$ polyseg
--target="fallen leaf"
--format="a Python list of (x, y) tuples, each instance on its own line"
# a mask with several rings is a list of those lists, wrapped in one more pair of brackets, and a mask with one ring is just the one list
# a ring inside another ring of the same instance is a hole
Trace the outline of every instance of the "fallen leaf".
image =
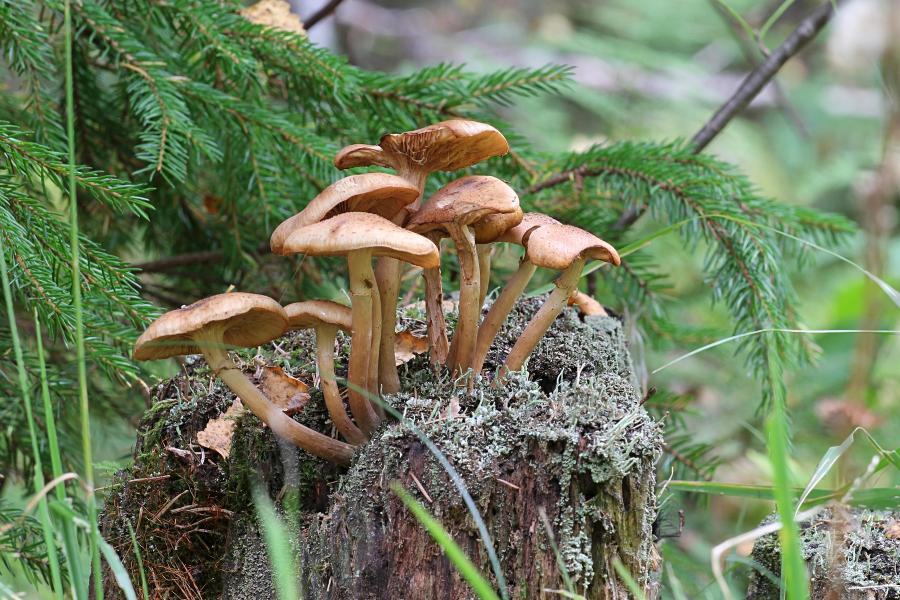
[(301, 411), (309, 400), (310, 396), (308, 392), (309, 386), (304, 382), (285, 373), (279, 366), (263, 366), (260, 372), (259, 380), (260, 387), (264, 395), (274, 404), (280, 408), (285, 414), (292, 415)]
[(895, 520), (885, 526), (885, 536), (890, 539), (900, 539), (900, 520)]
[(417, 355), (428, 351), (428, 341), (426, 337), (417, 336), (407, 330), (405, 330), (396, 335), (395, 342), (395, 365), (399, 366), (411, 360)]
[(236, 398), (230, 407), (220, 416), (209, 421), (204, 429), (197, 434), (198, 443), (202, 446), (216, 452), (226, 459), (229, 457), (233, 434), (237, 419), (244, 411), (241, 401)]
[(291, 5), (285, 0), (261, 0), (256, 3), (241, 10), (240, 14), (249, 21), (261, 25), (295, 33), (302, 35), (307, 35), (299, 16), (291, 12)]

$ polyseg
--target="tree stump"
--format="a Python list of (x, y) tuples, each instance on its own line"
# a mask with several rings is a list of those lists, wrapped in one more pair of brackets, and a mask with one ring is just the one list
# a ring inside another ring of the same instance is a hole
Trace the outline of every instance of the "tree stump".
[[(230, 392), (214, 381), (201, 360), (196, 360), (179, 376), (155, 388), (156, 403), (142, 423), (133, 467), (120, 474), (105, 511), (102, 529), (138, 582), (139, 578), (126, 522), (136, 528), (153, 597), (259, 599), (275, 597), (264, 545), (250, 500), (249, 487), (258, 481), (286, 507), (293, 492), (299, 495), (299, 511), (284, 510), (292, 526), (304, 598), (315, 600), (363, 599), (456, 600), (475, 595), (440, 549), (389, 488), (397, 481), (435, 516), (490, 582), (497, 584), (474, 518), (448, 475), (415, 432), (396, 420), (383, 425), (344, 473), (295, 449), (281, 447), (251, 414), (240, 417), (227, 461), (196, 444), (196, 433), (233, 403)], [(642, 409), (620, 322), (612, 317), (583, 317), (571, 307), (563, 312), (532, 355), (528, 373), (516, 374), (499, 387), (480, 381), (470, 395), (446, 374), (435, 374), (423, 353), (400, 368), (404, 391), (384, 398), (438, 447), (461, 476), (488, 530), (512, 599), (554, 597), (568, 585), (588, 599), (630, 598), (628, 590), (615, 574), (614, 563), (620, 561), (651, 599), (657, 597), (656, 573), (659, 561), (651, 531), (656, 512), (654, 467), (661, 450), (660, 426)], [(271, 363), (302, 379), (315, 372), (312, 337), (298, 332), (255, 356), (241, 355), (249, 373)], [(496, 369), (540, 301), (522, 301), (499, 336), (484, 367), (489, 373)], [(295, 418), (322, 431), (330, 430), (319, 394), (314, 390), (310, 402)], [(420, 307), (401, 309), (400, 325), (421, 333), (425, 329)], [(349, 340), (341, 339), (337, 373), (345, 372)], [(459, 402), (459, 415), (447, 412), (453, 398)], [(116, 598), (115, 583), (108, 579), (107, 590)]]

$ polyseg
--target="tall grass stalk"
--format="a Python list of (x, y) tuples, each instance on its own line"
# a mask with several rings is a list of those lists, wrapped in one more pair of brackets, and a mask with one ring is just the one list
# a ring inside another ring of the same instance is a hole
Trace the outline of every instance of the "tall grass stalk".
[[(27, 420), (34, 462), (34, 490), (41, 490), (44, 486), (43, 468), (36, 427), (33, 415), (27, 375), (17, 326), (5, 256), (5, 247), (2, 236), (0, 236), (0, 278), (5, 296), (5, 302), (11, 337), (17, 368), (19, 386)], [(58, 598), (62, 599), (62, 579), (51, 519), (45, 498), (41, 498), (39, 506), (39, 516), (50, 569), (52, 586)]]
[[(51, 473), (54, 479), (60, 478), (63, 474), (61, 457), (53, 408), (51, 401), (42, 338), (42, 330), (39, 315), (36, 308), (33, 313), (43, 408), (49, 449), (51, 461)], [(67, 567), (70, 584), (77, 600), (85, 600), (87, 596), (87, 583), (84, 579), (76, 529), (74, 523), (70, 520), (62, 520), (62, 531), (64, 546), (67, 558)], [(63, 503), (67, 503), (67, 497), (65, 485), (57, 485), (54, 490), (57, 500)]]
[(76, 358), (78, 381), (84, 475), (83, 481), (86, 488), (86, 503), (88, 520), (91, 525), (90, 536), (90, 545), (95, 597), (98, 600), (103, 600), (103, 589), (101, 573), (99, 531), (97, 525), (97, 514), (90, 429), (90, 414), (87, 387), (83, 315), (81, 292), (80, 257), (77, 191), (75, 164), (73, 46), (73, 33), (71, 11), (71, 0), (64, 1), (66, 122), (68, 163), (68, 187), (72, 268), (72, 298), (74, 310)]
[(297, 531), (288, 526), (280, 519), (267, 495), (260, 489), (256, 489), (254, 493), (254, 502), (263, 532), (278, 598), (280, 600), (302, 600), (302, 596), (298, 581), (300, 572), (294, 559), (294, 553), (284, 530)]
[(788, 600), (807, 600), (809, 596), (806, 567), (802, 554), (799, 529), (795, 516), (795, 501), (788, 460), (790, 453), (789, 427), (786, 411), (786, 393), (781, 362), (777, 356), (777, 341), (771, 334), (766, 336), (768, 348), (768, 391), (771, 397), (771, 412), (767, 420), (768, 453), (773, 472), (774, 493), (779, 517), (783, 526), (779, 533), (782, 550), (782, 558), (781, 569), (784, 592)]

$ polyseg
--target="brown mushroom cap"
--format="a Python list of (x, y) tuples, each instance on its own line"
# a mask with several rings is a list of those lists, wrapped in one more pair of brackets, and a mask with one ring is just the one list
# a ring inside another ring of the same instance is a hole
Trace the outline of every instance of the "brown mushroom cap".
[(524, 214), (520, 223), (508, 230), (494, 241), (501, 242), (513, 243), (525, 246), (529, 236), (536, 228), (546, 225), (551, 225), (561, 224), (555, 219), (542, 213), (534, 212), (530, 212)]
[(530, 234), (527, 241), (526, 258), (537, 266), (559, 270), (564, 270), (579, 258), (586, 259), (599, 259), (616, 265), (620, 265), (620, 258), (616, 250), (608, 243), (588, 232), (573, 226), (558, 224), (550, 224), (539, 227)]
[(308, 301), (292, 303), (284, 307), (288, 320), (289, 330), (313, 328), (322, 324), (331, 325), (349, 332), (352, 328), (352, 310), (348, 307), (331, 301), (321, 300)]
[(433, 268), (439, 266), (440, 260), (437, 247), (427, 238), (402, 228), (382, 217), (369, 213), (347, 212), (299, 229), (290, 234), (285, 241), (282, 250), (284, 254), (300, 253), (317, 256), (344, 256), (356, 250), (371, 250), (375, 255), (392, 257), (425, 268)]
[(456, 180), (444, 186), (433, 195), (424, 206), (413, 215), (407, 226), (411, 231), (426, 232), (438, 229), (444, 229), (447, 224), (453, 223), (467, 225), (475, 223), (490, 215), (520, 212), (518, 197), (514, 190), (497, 178), (489, 176), (467, 176)]
[(201, 353), (201, 349), (192, 337), (212, 328), (221, 329), (223, 345), (238, 347), (253, 347), (270, 342), (283, 334), (287, 326), (288, 317), (283, 308), (274, 300), (266, 296), (249, 293), (234, 292), (211, 296), (179, 309), (168, 312), (153, 322), (135, 343), (133, 354), (134, 360), (150, 360), (168, 358), (174, 356)]
[(516, 211), (509, 213), (501, 213), (488, 215), (473, 224), (473, 230), (476, 244), (484, 244), (494, 242), (501, 236), (509, 230), (519, 224), (523, 218), (524, 214), (521, 208), (517, 207)]
[(487, 124), (463, 119), (453, 119), (434, 124), (412, 131), (396, 134), (387, 134), (382, 137), (378, 146), (358, 144), (346, 147), (339, 152), (335, 159), (335, 165), (341, 169), (362, 166), (387, 166), (397, 169), (408, 166), (428, 172), (441, 171), (452, 171), (465, 168), (489, 158), (507, 154), (509, 147), (505, 137), (495, 128)]
[(344, 212), (368, 212), (390, 219), (419, 196), (419, 190), (400, 176), (384, 173), (366, 173), (343, 178), (327, 187), (311, 201), (303, 210), (281, 223), (275, 230), (270, 239), (270, 245), (274, 253), (281, 253), (286, 238), (294, 231), (300, 228)]

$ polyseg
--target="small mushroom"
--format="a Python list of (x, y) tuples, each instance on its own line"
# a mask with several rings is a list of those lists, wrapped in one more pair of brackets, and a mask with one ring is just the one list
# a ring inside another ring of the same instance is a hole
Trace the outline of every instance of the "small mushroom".
[(316, 335), (317, 363), (323, 396), (330, 416), (338, 431), (352, 444), (357, 445), (364, 443), (368, 438), (352, 421), (345, 409), (335, 377), (334, 366), (334, 348), (337, 329), (347, 332), (352, 331), (352, 312), (350, 308), (333, 302), (321, 300), (292, 303), (284, 307), (288, 320), (289, 330), (314, 329)]
[(451, 119), (408, 132), (383, 135), (378, 145), (357, 144), (345, 147), (335, 157), (335, 166), (340, 169), (364, 166), (379, 166), (391, 168), (423, 192), (428, 174), (438, 171), (453, 171), (465, 168), (492, 157), (508, 154), (509, 147), (505, 137), (495, 128), (487, 124), (463, 119)]
[(352, 308), (352, 332), (348, 379), (353, 386), (349, 391), (349, 401), (352, 414), (362, 431), (370, 436), (380, 420), (372, 405), (360, 389), (374, 395), (378, 394), (377, 378), (378, 344), (373, 344), (373, 315), (381, 313), (377, 309), (379, 298), (372, 263), (372, 256), (387, 256), (426, 268), (432, 268), (439, 265), (439, 254), (434, 244), (424, 237), (400, 227), (385, 218), (369, 213), (347, 212), (296, 230), (286, 238), (282, 247), (282, 254), (299, 253), (318, 256), (347, 256)]
[[(519, 267), (504, 287), (499, 295), (492, 304), (479, 329), (476, 344), (475, 356), (473, 360), (473, 370), (477, 373), (481, 371), (488, 351), (500, 328), (504, 324), (516, 302), (523, 292), (537, 268), (535, 264), (530, 261), (526, 255), (521, 261)], [(532, 212), (525, 214), (519, 224), (510, 229), (496, 239), (496, 241), (516, 244), (525, 247), (531, 233), (539, 227), (550, 224), (560, 224), (557, 220), (542, 213)]]
[(252, 412), (271, 428), (274, 433), (312, 454), (339, 464), (349, 464), (354, 451), (353, 446), (331, 438), (298, 423), (286, 415), (265, 396), (233, 362), (225, 348), (232, 347), (253, 347), (272, 341), (284, 332), (288, 323), (287, 314), (277, 302), (265, 296), (246, 293), (228, 293), (213, 296), (165, 314), (152, 323), (136, 342), (133, 354), (135, 360), (156, 360), (181, 355), (202, 353), (213, 371), (242, 401)]
[[(368, 173), (346, 177), (329, 186), (318, 195), (299, 213), (281, 223), (271, 236), (270, 242), (273, 252), (280, 253), (286, 237), (299, 228), (345, 212), (365, 212), (379, 215), (400, 225), (407, 218), (405, 207), (417, 199), (420, 192), (416, 187), (397, 175), (382, 173)], [(373, 345), (379, 345), (381, 353), (391, 354), (395, 341), (396, 307), (399, 284), (399, 262), (392, 259), (378, 260), (379, 271), (385, 268), (397, 269), (395, 275), (376, 275), (379, 291), (379, 312), (373, 315)], [(385, 390), (392, 393), (399, 390), (399, 379), (393, 361), (382, 361), (372, 366), (379, 371), (375, 375), (384, 384)]]
[(568, 301), (568, 306), (576, 306), (582, 315), (587, 316), (608, 316), (607, 312), (601, 304), (594, 298), (580, 291), (575, 290), (570, 297)]
[[(455, 370), (462, 373), (471, 367), (480, 313), (480, 289), (479, 267), (472, 225), (489, 215), (504, 213), (514, 213), (520, 210), (518, 196), (509, 186), (496, 178), (488, 176), (468, 176), (456, 180), (443, 187), (430, 198), (427, 204), (414, 214), (407, 225), (408, 229), (421, 233), (434, 232), (446, 232), (455, 241), (461, 272), (459, 318), (450, 348), (448, 359)], [(433, 342), (442, 332), (429, 331), (429, 339)], [(426, 289), (427, 298), (434, 300), (436, 295), (433, 289)], [(426, 302), (426, 310), (434, 304)], [(426, 278), (426, 287), (431, 280)]]
[(509, 353), (504, 365), (505, 371), (516, 371), (521, 369), (526, 359), (566, 304), (568, 299), (576, 288), (586, 261), (590, 259), (597, 259), (606, 261), (616, 265), (620, 265), (620, 258), (617, 252), (610, 244), (582, 229), (567, 225), (552, 224), (539, 227), (530, 234), (526, 243), (526, 259), (538, 266), (563, 271), (555, 283), (556, 287), (542, 306), (527, 325)]

